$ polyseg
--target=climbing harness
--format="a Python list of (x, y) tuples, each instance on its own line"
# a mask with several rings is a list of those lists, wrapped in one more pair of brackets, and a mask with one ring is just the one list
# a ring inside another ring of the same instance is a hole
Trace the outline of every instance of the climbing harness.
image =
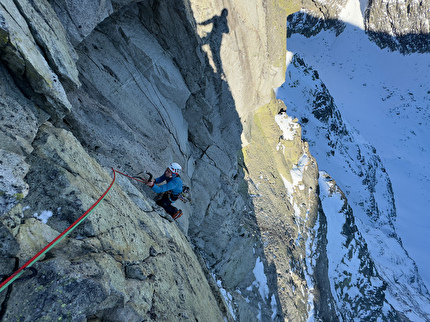
[[(37, 261), (46, 253), (61, 241), (65, 237), (75, 229), (81, 222), (85, 220), (88, 216), (98, 205), (106, 196), (112, 187), (116, 180), (116, 172), (122, 175), (137, 181), (144, 183), (146, 183), (145, 179), (140, 177), (136, 177), (130, 176), (117, 170), (112, 167), (113, 175), (113, 179), (110, 185), (107, 189), (93, 205), (79, 218), (71, 225), (40, 251), (33, 257), (22, 266), (14, 273), (5, 280), (0, 284), (0, 293), (16, 280), (23, 274), (26, 269), (30, 269), (33, 275), (29, 276), (31, 277), (35, 276), (36, 269), (31, 269), (32, 265)], [(152, 179), (152, 175), (147, 172), (150, 177), (149, 181)]]

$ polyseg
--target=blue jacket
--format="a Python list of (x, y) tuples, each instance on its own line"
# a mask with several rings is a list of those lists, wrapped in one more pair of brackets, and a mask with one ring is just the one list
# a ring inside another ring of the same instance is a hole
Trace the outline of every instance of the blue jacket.
[(178, 195), (182, 193), (182, 189), (183, 183), (181, 178), (175, 174), (173, 174), (172, 178), (170, 178), (166, 177), (164, 173), (163, 175), (158, 178), (155, 179), (155, 183), (161, 183), (165, 181), (166, 181), (166, 184), (159, 186), (155, 185), (151, 188), (154, 192), (159, 193), (168, 191), (172, 191), (173, 196), (174, 195)]

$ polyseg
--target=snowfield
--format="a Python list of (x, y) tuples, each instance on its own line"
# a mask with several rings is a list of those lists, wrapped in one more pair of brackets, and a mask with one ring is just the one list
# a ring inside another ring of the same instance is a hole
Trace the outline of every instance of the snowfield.
[[(387, 249), (380, 259), (379, 268), (392, 268), (393, 276), (404, 273), (401, 266), (410, 265), (410, 270), (415, 269), (405, 258), (408, 254), (418, 266), (418, 272), (423, 280), (423, 293), (428, 294), (425, 288), (430, 289), (430, 258), (426, 239), (430, 234), (430, 82), (430, 54), (413, 54), (405, 56), (398, 53), (380, 49), (377, 45), (369, 41), (358, 18), (361, 14), (359, 6), (350, 1), (349, 10), (342, 13), (344, 20), (351, 22), (337, 38), (333, 31), (323, 31), (310, 39), (295, 33), (287, 41), (287, 64), (286, 83), (277, 90), (277, 96), (286, 103), (288, 116), (310, 123), (303, 125), (303, 138), (309, 142), (311, 151), (318, 163), (319, 169), (327, 172), (336, 182), (345, 194), (358, 219), (357, 224), (373, 253), (383, 244)], [(293, 54), (297, 54), (318, 76), (332, 97), (346, 127), (353, 141), (335, 147), (331, 156), (327, 157), (327, 139), (319, 136), (320, 129), (301, 109), (310, 102), (304, 90), (313, 86), (309, 80), (304, 81), (291, 63)], [(379, 218), (382, 231), (378, 231), (378, 225), (359, 213), (361, 200), (359, 194), (368, 190), (352, 171), (359, 168), (352, 163), (370, 159), (364, 147), (362, 151), (364, 160), (353, 160), (355, 145), (360, 147), (369, 145), (377, 150), (372, 153), (380, 158), (380, 171), (390, 179), (394, 200), (394, 216), (390, 215), (389, 204), (389, 191), (384, 190), (382, 176), (375, 184), (376, 205), (388, 214)], [(387, 237), (384, 225), (395, 231), (407, 253), (403, 251), (396, 239)], [(424, 298), (420, 304), (424, 312), (430, 313), (430, 303)], [(386, 271), (384, 277), (388, 278), (392, 272)], [(353, 158), (348, 161), (346, 155)], [(414, 319), (414, 313), (408, 317)]]

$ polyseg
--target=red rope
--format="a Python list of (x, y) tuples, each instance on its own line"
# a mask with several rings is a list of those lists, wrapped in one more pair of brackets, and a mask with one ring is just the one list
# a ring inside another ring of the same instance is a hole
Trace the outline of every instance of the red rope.
[(28, 261), (9, 277), (4, 281), (0, 285), (0, 292), (4, 290), (8, 286), (23, 273), (23, 270), (27, 268), (32, 266), (40, 257), (47, 252), (52, 248), (62, 239), (66, 236), (84, 220), (95, 208), (105, 197), (112, 187), (115, 182), (116, 178), (115, 172), (140, 182), (145, 183), (145, 182), (141, 180), (128, 175), (112, 168), (113, 172), (113, 179), (110, 185), (107, 189), (93, 205), (80, 217), (71, 225), (40, 251)]

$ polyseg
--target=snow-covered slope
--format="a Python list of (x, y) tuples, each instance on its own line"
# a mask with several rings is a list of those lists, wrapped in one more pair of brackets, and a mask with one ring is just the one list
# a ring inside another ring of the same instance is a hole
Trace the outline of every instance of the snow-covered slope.
[(356, 220), (356, 224), (366, 242), (379, 273), (388, 284), (387, 298), (396, 310), (405, 312), (409, 306), (420, 307), (423, 312), (411, 313), (408, 317), (414, 320), (419, 316), (429, 316), (430, 304), (427, 289), (430, 285), (429, 258), (427, 248), (427, 237), (430, 232), (429, 208), (430, 170), (428, 163), (430, 159), (430, 120), (429, 55), (419, 54), (404, 56), (396, 52), (382, 50), (369, 40), (362, 29), (355, 13), (356, 8), (343, 13), (345, 21), (348, 17), (351, 22), (339, 36), (330, 31), (323, 31), (310, 39), (294, 33), (288, 40), (289, 64), (286, 75), (286, 82), (276, 93), (287, 105), (287, 113), (293, 117), (298, 117), (303, 128), (303, 137), (310, 142), (311, 153), (316, 157), (320, 169), (329, 172), (346, 195)]

